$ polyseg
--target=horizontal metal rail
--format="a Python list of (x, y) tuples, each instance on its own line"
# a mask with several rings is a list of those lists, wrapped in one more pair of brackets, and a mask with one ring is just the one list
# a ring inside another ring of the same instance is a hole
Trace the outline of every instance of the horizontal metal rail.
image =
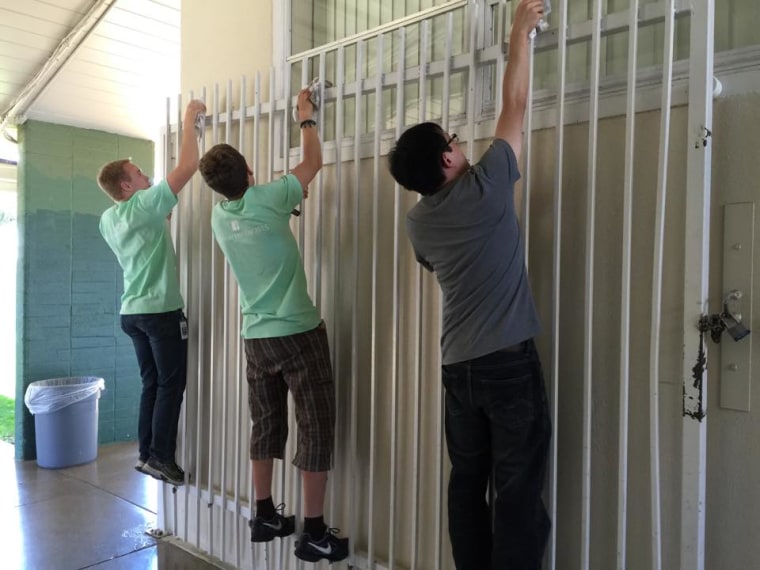
[(357, 44), (361, 41), (366, 41), (411, 25), (463, 8), (469, 4), (469, 0), (455, 0), (443, 5), (429, 8), (408, 16), (403, 17), (362, 32), (357, 33), (340, 40), (334, 41), (287, 57), (286, 62), (291, 63), (303, 60), (324, 53), (338, 50), (339, 48)]

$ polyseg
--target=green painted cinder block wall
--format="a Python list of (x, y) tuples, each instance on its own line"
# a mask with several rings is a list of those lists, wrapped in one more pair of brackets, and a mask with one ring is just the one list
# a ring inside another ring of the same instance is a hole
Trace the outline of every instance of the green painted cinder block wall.
[(141, 381), (131, 342), (119, 327), (119, 305), (123, 287), (121, 269), (98, 231), (99, 216), (113, 203), (97, 186), (96, 177), (101, 166), (109, 161), (130, 157), (146, 172), (152, 172), (154, 165), (154, 143), (108, 133), (28, 120), (19, 130), (18, 200), (19, 256), (17, 315), (17, 370), (16, 457), (30, 460), (36, 457), (33, 417), (22, 401), (28, 384), (37, 380), (74, 376), (96, 376), (104, 378), (106, 387), (99, 402), (99, 443), (135, 440)]

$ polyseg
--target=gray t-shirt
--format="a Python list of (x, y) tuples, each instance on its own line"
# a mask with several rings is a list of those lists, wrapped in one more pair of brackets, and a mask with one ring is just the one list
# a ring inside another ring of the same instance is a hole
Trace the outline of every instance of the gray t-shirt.
[(407, 231), (418, 261), (429, 270), (435, 272), (443, 293), (442, 364), (451, 364), (476, 358), (530, 339), (541, 331), (526, 272), (524, 247), (514, 206), (514, 184), (520, 176), (513, 150), (505, 140), (496, 139), (478, 162), (462, 176), (432, 195), (423, 197), (408, 213), (406, 223)]

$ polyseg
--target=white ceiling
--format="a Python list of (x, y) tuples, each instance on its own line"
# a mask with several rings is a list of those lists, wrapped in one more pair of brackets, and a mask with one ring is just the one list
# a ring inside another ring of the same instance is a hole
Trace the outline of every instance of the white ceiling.
[[(180, 0), (0, 0), (0, 125), (26, 88), (39, 84), (45, 86), (30, 103), (21, 105), (24, 118), (99, 130), (155, 140), (166, 117), (166, 97), (178, 93), (180, 69)], [(88, 35), (74, 36), (63, 42), (93, 8), (109, 6), (110, 8)], [(62, 60), (59, 44), (70, 46), (83, 39), (80, 44), (70, 50), (72, 54), (52, 79), (32, 80), (46, 66), (54, 66)]]

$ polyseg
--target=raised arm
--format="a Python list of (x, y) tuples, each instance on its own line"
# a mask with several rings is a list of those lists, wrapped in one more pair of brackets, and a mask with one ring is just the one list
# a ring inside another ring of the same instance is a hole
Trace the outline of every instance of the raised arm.
[(529, 35), (535, 28), (544, 11), (543, 0), (521, 0), (516, 10), (510, 36), (508, 60), (503, 79), (502, 102), (502, 109), (496, 124), (495, 137), (506, 140), (510, 145), (519, 161), (522, 144), (522, 134), (524, 115), (527, 102), (529, 83), (529, 52), (530, 48)]
[(322, 166), (322, 153), (316, 124), (308, 123), (304, 124), (304, 121), (310, 121), (313, 113), (313, 106), (309, 98), (309, 89), (304, 89), (299, 92), (297, 108), (299, 119), (302, 125), (301, 129), (301, 137), (303, 153), (303, 158), (301, 162), (292, 169), (292, 173), (297, 177), (304, 191), (304, 197), (306, 197), (307, 188), (309, 184), (314, 178)]
[(194, 127), (196, 118), (199, 113), (205, 113), (206, 109), (205, 105), (202, 101), (196, 100), (191, 100), (186, 109), (183, 124), (183, 130), (178, 159), (176, 167), (167, 175), (167, 181), (173, 193), (178, 194), (198, 169), (199, 155), (198, 143)]

